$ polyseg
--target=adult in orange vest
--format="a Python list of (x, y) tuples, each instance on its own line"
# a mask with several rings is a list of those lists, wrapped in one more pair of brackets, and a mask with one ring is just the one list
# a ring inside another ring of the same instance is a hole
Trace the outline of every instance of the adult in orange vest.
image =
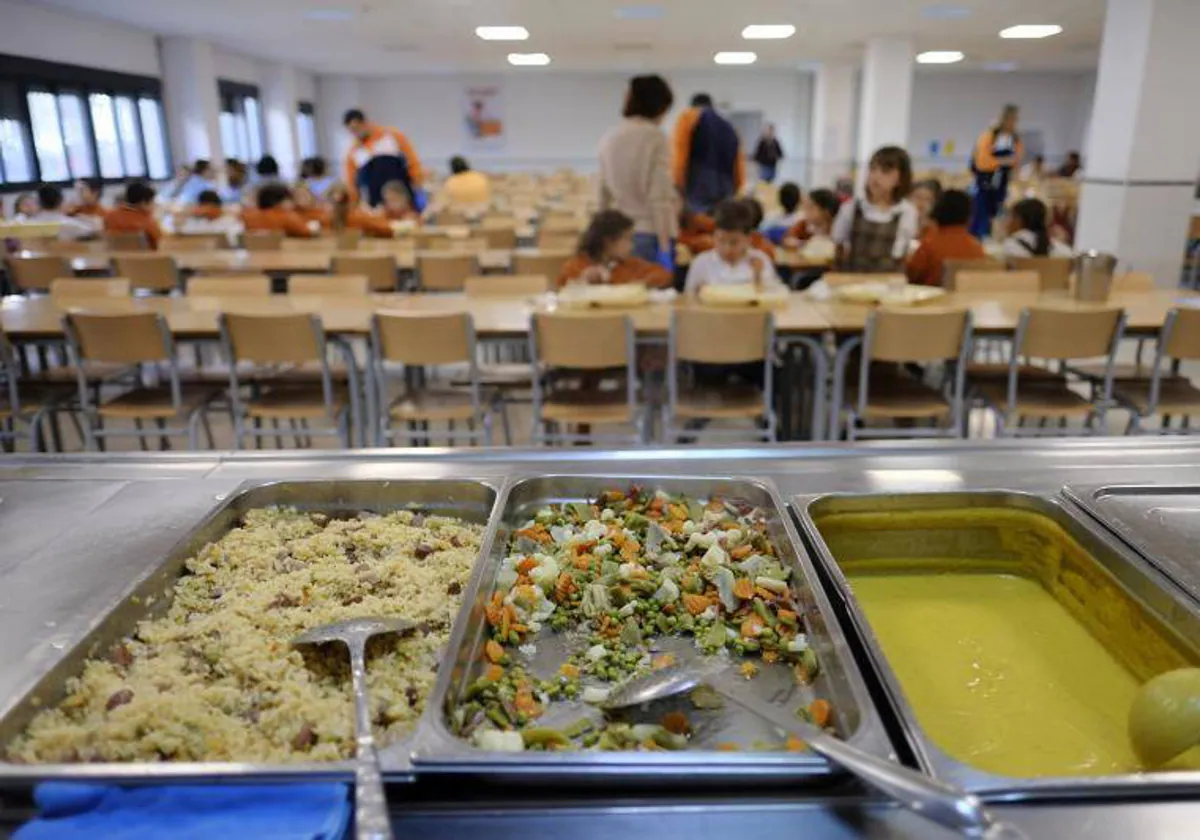
[(361, 109), (351, 109), (345, 113), (343, 123), (356, 140), (347, 154), (344, 164), (345, 181), (353, 204), (363, 198), (372, 206), (378, 206), (382, 201), (383, 185), (391, 181), (400, 181), (405, 184), (415, 205), (424, 176), (419, 157), (406, 136), (396, 128), (379, 126), (369, 121)]
[(993, 220), (1004, 206), (1010, 178), (1014, 172), (1020, 172), (1023, 155), (1023, 146), (1017, 131), (1019, 112), (1016, 105), (1009, 104), (1005, 106), (997, 123), (983, 132), (978, 139), (971, 160), (971, 169), (975, 179), (974, 207), (970, 227), (970, 233), (980, 240), (986, 239), (990, 234)]

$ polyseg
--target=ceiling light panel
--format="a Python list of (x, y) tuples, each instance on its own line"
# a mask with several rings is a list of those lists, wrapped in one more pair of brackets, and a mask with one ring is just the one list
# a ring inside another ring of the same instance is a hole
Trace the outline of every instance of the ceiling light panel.
[(715, 63), (721, 65), (749, 65), (755, 63), (757, 59), (756, 53), (743, 51), (723, 51), (715, 54), (714, 59)]
[(790, 38), (796, 33), (796, 26), (789, 24), (755, 24), (746, 26), (742, 32), (742, 38), (749, 40), (777, 40)]
[(476, 28), (475, 33), (480, 39), (491, 41), (521, 41), (529, 39), (529, 32), (524, 26), (481, 26)]
[(508, 62), (514, 66), (544, 66), (551, 64), (551, 57), (545, 53), (510, 53), (507, 57)]
[(924, 64), (951, 64), (961, 62), (964, 58), (964, 54), (960, 51), (927, 51), (917, 55), (916, 59), (917, 63)]
[(1053, 36), (1059, 34), (1063, 31), (1063, 27), (1055, 24), (1023, 24), (1009, 27), (999, 32), (1000, 37), (1006, 39), (1039, 39)]

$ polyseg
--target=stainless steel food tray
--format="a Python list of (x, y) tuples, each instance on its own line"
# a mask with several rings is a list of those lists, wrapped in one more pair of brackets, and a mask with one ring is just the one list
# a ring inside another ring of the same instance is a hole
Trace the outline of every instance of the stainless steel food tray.
[[(765, 671), (751, 683), (764, 701), (791, 709), (820, 695), (833, 702), (838, 727), (851, 744), (874, 755), (894, 758), (894, 751), (846, 641), (832, 617), (831, 609), (774, 488), (766, 482), (735, 478), (691, 478), (614, 475), (532, 477), (513, 480), (505, 489), (501, 517), (491, 538), (483, 569), (452, 635), (453, 665), (443, 669), (426, 712), (430, 725), (421, 728), (413, 759), (418, 772), (465, 772), (527, 778), (562, 778), (565, 774), (600, 779), (653, 777), (657, 783), (677, 779), (691, 783), (745, 783), (765, 777), (795, 779), (830, 778), (829, 764), (812, 753), (687, 751), (654, 753), (625, 753), (592, 751), (500, 753), (482, 751), (452, 734), (445, 718), (481, 667), (481, 649), (488, 636), (483, 607), (494, 589), (497, 573), (508, 549), (509, 535), (546, 504), (592, 500), (605, 490), (635, 486), (699, 498), (715, 496), (744, 500), (766, 512), (769, 532), (784, 562), (791, 565), (798, 587), (798, 602), (805, 607), (809, 636), (822, 664), (815, 686), (801, 687), (792, 679), (773, 681)], [(553, 632), (545, 629), (535, 640), (538, 652), (529, 657), (512, 651), (535, 674), (546, 676), (563, 660)], [(739, 715), (730, 709), (728, 726), (773, 733), (776, 743), (780, 738), (765, 720), (744, 710)], [(581, 712), (591, 707), (570, 703)], [(668, 707), (655, 706), (660, 716)]]
[[(1065, 506), (1047, 498), (1013, 491), (998, 490), (915, 494), (841, 494), (797, 495), (792, 501), (805, 536), (826, 581), (866, 655), (922, 769), (934, 777), (949, 781), (993, 800), (1076, 798), (1194, 794), (1200, 787), (1200, 772), (1133, 774), (1097, 777), (1017, 778), (988, 773), (959, 761), (941, 750), (925, 732), (847, 580), (814, 520), (829, 513), (909, 511), (998, 507), (1022, 510), (1048, 517), (1082, 546), (1129, 597), (1161, 620), (1168, 633), (1173, 631), (1177, 641), (1200, 661), (1200, 613), (1168, 580), (1090, 522), (1073, 515)], [(1001, 559), (994, 544), (957, 531), (941, 535), (932, 529), (907, 534), (900, 551), (916, 552), (915, 556), (944, 557), (967, 556), (962, 552), (981, 551), (980, 559)], [(899, 557), (894, 544), (880, 550), (892, 558)]]
[[(80, 642), (65, 652), (52, 667), (0, 709), (0, 744), (6, 744), (23, 731), (38, 711), (55, 705), (64, 698), (66, 681), (81, 672), (85, 660), (108, 651), (115, 643), (131, 634), (141, 620), (163, 616), (170, 605), (175, 583), (184, 572), (184, 563), (206, 545), (223, 537), (250, 510), (278, 504), (333, 515), (364, 511), (381, 512), (409, 509), (454, 516), (485, 526), (492, 516), (499, 490), (489, 482), (464, 479), (442, 480), (414, 480), (246, 482), (223, 501), (171, 550), (164, 561), (135, 582), (104, 612)], [(172, 778), (252, 777), (258, 779), (295, 777), (352, 779), (354, 764), (347, 762), (292, 764), (266, 764), (223, 762), (165, 762), (161, 763), (27, 764), (0, 763), (0, 782), (65, 778), (99, 778), (131, 781)], [(410, 773), (407, 748), (389, 750), (383, 768), (395, 776)], [(477, 588), (478, 561), (464, 592)]]
[(1143, 557), (1172, 579), (1193, 598), (1200, 599), (1200, 485), (1109, 484), (1105, 485), (1067, 485), (1063, 491), (1064, 495), (1113, 532)]

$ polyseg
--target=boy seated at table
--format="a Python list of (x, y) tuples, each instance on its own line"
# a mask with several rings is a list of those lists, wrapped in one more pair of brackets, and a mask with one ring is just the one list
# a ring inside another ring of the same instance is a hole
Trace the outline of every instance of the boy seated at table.
[(381, 194), (383, 201), (382, 207), (384, 217), (390, 221), (416, 221), (420, 219), (420, 215), (412, 205), (410, 194), (404, 182), (395, 179), (384, 184)]
[(814, 189), (802, 200), (803, 218), (789, 230), (783, 241), (784, 248), (799, 248), (807, 241), (815, 236), (829, 237), (833, 222), (840, 208), (840, 202), (832, 189)]
[(62, 190), (58, 186), (46, 184), (39, 187), (36, 192), (38, 207), (37, 212), (30, 217), (30, 221), (55, 223), (59, 225), (58, 236), (59, 240), (74, 241), (96, 238), (102, 228), (102, 220), (94, 217), (71, 217), (64, 210), (64, 202)]
[(300, 181), (292, 187), (291, 193), (295, 211), (308, 223), (315, 222), (323, 229), (328, 229), (332, 221), (332, 215), (329, 209), (322, 205), (318, 200), (307, 183)]
[(154, 207), (156, 192), (150, 185), (139, 181), (129, 183), (125, 191), (123, 203), (109, 212), (103, 220), (105, 233), (142, 233), (151, 249), (156, 249), (163, 234), (154, 214)]
[(311, 238), (319, 229), (319, 225), (311, 225), (296, 211), (292, 201), (291, 194), (287, 187), (278, 183), (266, 183), (258, 189), (256, 198), (257, 208), (246, 209), (243, 214), (243, 223), (247, 233), (281, 231), (288, 237), (303, 238)]
[(930, 217), (933, 224), (926, 230), (917, 249), (908, 260), (906, 273), (911, 283), (932, 286), (942, 286), (945, 260), (971, 260), (984, 259), (986, 254), (982, 245), (968, 230), (972, 207), (970, 198), (965, 192), (958, 190), (946, 190), (932, 208)]
[(775, 247), (763, 232), (759, 230), (763, 222), (764, 212), (762, 205), (755, 198), (742, 199), (749, 207), (753, 215), (754, 221), (754, 227), (750, 233), (750, 241), (751, 247), (767, 255), (773, 263), (775, 258)]
[(101, 178), (79, 178), (76, 183), (77, 200), (67, 211), (69, 216), (76, 217), (90, 217), (102, 220), (109, 211), (101, 205), (103, 182)]
[(754, 284), (760, 288), (781, 283), (769, 256), (752, 246), (751, 234), (755, 232), (755, 211), (747, 202), (728, 198), (717, 206), (715, 213), (714, 249), (699, 255), (692, 261), (687, 274), (685, 292), (696, 295), (706, 285)]
[(617, 210), (605, 210), (596, 214), (581, 239), (578, 253), (563, 266), (556, 283), (560, 288), (572, 282), (591, 284), (615, 284), (644, 283), (651, 287), (670, 287), (673, 280), (671, 272), (659, 264), (633, 256), (634, 220)]
[(336, 234), (346, 230), (358, 230), (365, 236), (376, 238), (394, 238), (395, 234), (389, 221), (381, 215), (351, 205), (350, 193), (345, 185), (339, 182), (328, 188), (326, 195), (331, 205), (331, 228)]
[(214, 190), (205, 190), (198, 195), (196, 203), (175, 217), (176, 232), (181, 235), (224, 234), (232, 245), (235, 241), (237, 234), (241, 233), (242, 225), (235, 213), (227, 213), (219, 194)]

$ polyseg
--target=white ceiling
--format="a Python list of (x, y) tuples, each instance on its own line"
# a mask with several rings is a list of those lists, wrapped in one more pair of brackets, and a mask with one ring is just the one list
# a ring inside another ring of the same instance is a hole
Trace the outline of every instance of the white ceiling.
[[(996, 62), (1015, 62), (1021, 70), (1095, 68), (1105, 5), (1103, 0), (728, 0), (270, 0), (34, 0), (39, 4), (113, 20), (165, 34), (201, 36), (229, 49), (257, 57), (290, 62), (315, 71), (371, 75), (407, 72), (506, 71), (505, 57), (509, 51), (545, 51), (554, 58), (550, 70), (658, 69), (665, 70), (712, 68), (712, 55), (719, 50), (753, 49), (759, 53), (758, 67), (803, 67), (830, 58), (858, 59), (868, 38), (883, 36), (911, 37), (918, 50), (962, 50), (967, 61), (929, 72), (952, 72)], [(1038, 41), (1001, 40), (997, 31), (1015, 23), (1057, 23), (1065, 27), (1062, 35)], [(530, 29), (531, 39), (521, 43), (482, 42), (473, 35), (476, 25), (520, 24)], [(740, 31), (749, 23), (791, 23), (797, 26), (797, 35), (787, 41), (742, 41)], [(311, 20), (304, 16), (308, 10), (343, 10), (353, 12), (350, 20)], [(658, 19), (621, 19), (617, 10), (631, 7), (660, 13)], [(957, 20), (929, 16), (929, 6), (949, 7), (966, 16)]]

